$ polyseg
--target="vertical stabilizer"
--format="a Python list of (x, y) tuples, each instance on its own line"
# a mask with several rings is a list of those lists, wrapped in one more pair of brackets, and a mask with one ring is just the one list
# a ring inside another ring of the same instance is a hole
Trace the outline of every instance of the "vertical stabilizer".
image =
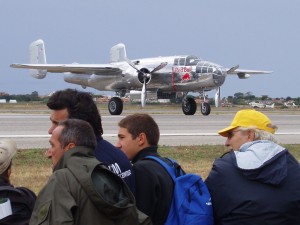
[(120, 43), (116, 45), (111, 48), (110, 53), (110, 62), (118, 62), (125, 61), (127, 57), (126, 55), (126, 51), (125, 46), (123, 43)]
[[(46, 57), (44, 44), (43, 40), (39, 39), (31, 43), (29, 47), (29, 58), (30, 64), (46, 64)], [(41, 69), (30, 69), (29, 72), (31, 76), (38, 79), (42, 79), (46, 76), (47, 72), (47, 70)]]

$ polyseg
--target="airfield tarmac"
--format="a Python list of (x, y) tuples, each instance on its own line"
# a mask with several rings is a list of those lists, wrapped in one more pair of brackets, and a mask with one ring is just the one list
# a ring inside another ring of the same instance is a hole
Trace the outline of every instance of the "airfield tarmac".
[[(151, 114), (158, 124), (161, 132), (159, 145), (176, 146), (204, 145), (219, 144), (224, 144), (225, 138), (217, 135), (217, 131), (224, 128), (229, 125), (235, 114), (236, 110), (228, 111), (215, 111), (208, 116), (204, 116), (199, 113), (193, 116), (187, 116), (180, 114), (178, 110), (163, 112), (159, 111), (158, 113), (153, 111), (141, 110), (145, 113)], [(0, 138), (11, 138), (16, 141), (19, 149), (38, 148), (49, 148), (49, 136), (47, 132), (50, 126), (49, 116), (49, 112), (32, 113), (31, 111), (27, 112), (9, 112), (0, 110)], [(276, 124), (279, 128), (276, 134), (276, 137), (279, 143), (288, 144), (300, 144), (300, 114), (292, 111), (279, 111), (265, 111), (274, 124)], [(115, 145), (117, 138), (118, 127), (117, 123), (125, 116), (136, 111), (124, 111), (124, 115), (116, 116), (112, 116), (106, 113), (102, 113), (102, 120), (104, 132), (104, 138)]]

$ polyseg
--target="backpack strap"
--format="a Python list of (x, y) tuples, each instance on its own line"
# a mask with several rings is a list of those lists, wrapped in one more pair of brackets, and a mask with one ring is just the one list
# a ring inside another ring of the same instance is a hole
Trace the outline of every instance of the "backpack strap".
[[(154, 156), (147, 156), (144, 158), (153, 160), (157, 162), (165, 168), (165, 169), (169, 174), (172, 178), (174, 182), (176, 178), (185, 174), (181, 167), (174, 159), (170, 158), (164, 158), (162, 159), (158, 157)], [(168, 163), (169, 162), (171, 163)]]
[(4, 185), (6, 186), (0, 186), (0, 191), (11, 191), (16, 192), (22, 195), (24, 193), (22, 191), (18, 190), (18, 189), (8, 185)]

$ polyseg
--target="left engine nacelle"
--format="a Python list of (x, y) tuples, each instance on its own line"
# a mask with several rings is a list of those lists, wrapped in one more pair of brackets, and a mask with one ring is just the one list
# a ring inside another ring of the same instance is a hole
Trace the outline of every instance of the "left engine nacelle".
[(141, 84), (145, 83), (144, 82), (144, 78), (146, 75), (146, 84), (147, 84), (149, 83), (151, 79), (151, 75), (149, 70), (147, 68), (143, 68), (139, 70), (142, 71), (138, 73), (138, 79)]

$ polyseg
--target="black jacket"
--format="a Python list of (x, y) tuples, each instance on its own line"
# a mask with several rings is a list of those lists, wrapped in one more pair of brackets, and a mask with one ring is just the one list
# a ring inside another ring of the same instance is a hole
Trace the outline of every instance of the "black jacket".
[(136, 188), (136, 202), (138, 209), (143, 212), (151, 218), (153, 225), (162, 225), (164, 224), (169, 212), (172, 200), (173, 192), (173, 182), (170, 176), (162, 166), (158, 163), (150, 159), (144, 159), (147, 155), (159, 156), (157, 152), (157, 146), (152, 146), (144, 149), (137, 154), (132, 161), (135, 176)]
[(0, 198), (9, 198), (11, 203), (12, 211), (12, 215), (11, 215), (0, 220), (0, 224), (3, 225), (27, 225), (29, 222), (34, 206), (36, 198), (36, 197), (35, 193), (28, 189), (23, 187), (14, 187), (3, 180), (1, 178), (0, 183)]
[[(230, 225), (250, 224), (261, 225), (293, 225), (300, 224), (300, 169), (299, 162), (285, 149), (280, 146), (270, 142), (264, 141), (260, 141), (242, 145), (248, 149), (240, 151), (233, 151), (216, 160), (206, 182), (212, 197), (212, 201), (214, 210), (215, 224)], [(260, 166), (253, 167), (257, 162)]]

